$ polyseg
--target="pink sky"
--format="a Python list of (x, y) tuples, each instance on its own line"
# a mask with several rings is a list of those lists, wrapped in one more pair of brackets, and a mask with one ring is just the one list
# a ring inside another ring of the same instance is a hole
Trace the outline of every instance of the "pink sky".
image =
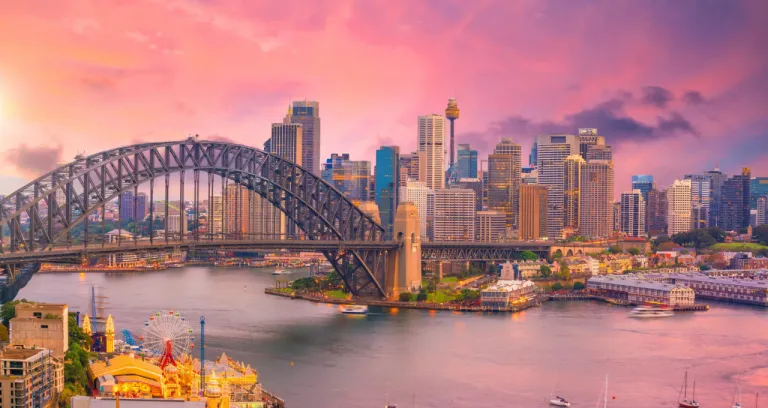
[(755, 175), (768, 175), (768, 1), (484, 1), (375, 1), (136, 0), (66, 1), (28, 0), (0, 5), (0, 188), (1, 195), (80, 152), (91, 153), (140, 141), (179, 140), (191, 134), (222, 137), (259, 148), (268, 137), (271, 122), (280, 122), (291, 99), (311, 99), (321, 102), (323, 160), (332, 152), (350, 152), (353, 158), (373, 160), (377, 146), (396, 143), (405, 151), (415, 150), (417, 115), (442, 112), (449, 97), (456, 97), (462, 113), (457, 125), (457, 143), (470, 143), (484, 155), (504, 136), (521, 143), (526, 154), (536, 134), (553, 131), (576, 132), (576, 127), (597, 127), (615, 149), (617, 194), (628, 188), (631, 174), (652, 173), (662, 186), (683, 175), (711, 168), (717, 162), (729, 174), (749, 165)]

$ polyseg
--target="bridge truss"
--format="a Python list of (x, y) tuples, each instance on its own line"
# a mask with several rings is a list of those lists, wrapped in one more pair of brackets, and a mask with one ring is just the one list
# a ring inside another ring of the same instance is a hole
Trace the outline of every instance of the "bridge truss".
[[(0, 200), (0, 261), (8, 272), (18, 267), (22, 255), (28, 255), (30, 260), (42, 257), (47, 252), (76, 252), (85, 255), (99, 248), (105, 251), (121, 252), (134, 245), (169, 246), (176, 242), (188, 247), (194, 242), (211, 244), (215, 241), (274, 239), (282, 237), (250, 233), (231, 226), (242, 225), (244, 208), (250, 208), (253, 199), (262, 199), (283, 213), (290, 226), (301, 232), (302, 239), (347, 242), (384, 242), (384, 228), (323, 179), (290, 161), (254, 148), (230, 143), (206, 141), (190, 138), (184, 141), (139, 144), (110, 150), (88, 156), (77, 156), (74, 161), (52, 171)], [(338, 272), (352, 294), (384, 296), (383, 286), (386, 250), (358, 245), (330, 245), (321, 251)], [(131, 237), (123, 239), (121, 222), (115, 243), (105, 238), (106, 206), (117, 198), (117, 220), (137, 218), (140, 186), (148, 187), (147, 204), (150, 223), (142, 232), (136, 226)], [(190, 209), (194, 225), (187, 231), (181, 218), (177, 231), (169, 228), (171, 191), (178, 195), (178, 208), (173, 210), (183, 217)], [(202, 200), (208, 200), (210, 214), (215, 202), (220, 202), (220, 221), (210, 217), (206, 230), (200, 227), (200, 206)], [(164, 217), (163, 227), (155, 227), (155, 217)], [(233, 189), (234, 195), (227, 188), (232, 185), (244, 187)], [(155, 208), (156, 201), (163, 203), (162, 208)], [(256, 194), (243, 194), (242, 190)]]

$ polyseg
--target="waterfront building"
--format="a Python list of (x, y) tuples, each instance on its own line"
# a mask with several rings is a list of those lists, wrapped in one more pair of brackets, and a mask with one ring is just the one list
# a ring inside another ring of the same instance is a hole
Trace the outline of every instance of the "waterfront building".
[(734, 176), (726, 180), (722, 188), (721, 209), (720, 207), (721, 215), (720, 216), (721, 228), (727, 231), (734, 231), (749, 226), (750, 212), (750, 189), (751, 177), (749, 168), (743, 168), (742, 174)]
[(519, 229), (518, 238), (521, 240), (535, 240), (547, 237), (547, 217), (548, 189), (546, 186), (534, 185), (520, 185), (520, 213), (518, 225)]
[(63, 358), (69, 346), (69, 334), (68, 305), (64, 304), (30, 303), (23, 302), (16, 305), (16, 316), (9, 321), (9, 331), (10, 343), (14, 346), (21, 346), (27, 348), (42, 348), (50, 350), (57, 358)]
[(648, 192), (648, 201), (646, 204), (646, 224), (649, 237), (657, 236), (666, 233), (667, 227), (667, 213), (668, 205), (666, 195), (666, 190), (657, 191), (655, 187)]
[(722, 172), (716, 166), (714, 169), (706, 172), (705, 175), (709, 178), (711, 191), (708, 215), (709, 219), (708, 226), (713, 227), (722, 227), (721, 223), (722, 189), (727, 177), (727, 175)]
[(371, 161), (355, 161), (350, 159), (350, 155), (346, 153), (340, 155), (333, 152), (327, 161), (322, 172), (322, 178), (346, 196), (352, 203), (357, 203), (370, 200), (371, 168)]
[(470, 144), (458, 144), (458, 178), (466, 178), (475, 179), (477, 178), (478, 164), (478, 151), (471, 149)]
[(526, 301), (535, 294), (536, 286), (532, 281), (512, 280), (498, 280), (496, 283), (481, 291), (481, 306), (495, 310), (506, 310), (511, 307)]
[(729, 278), (721, 277), (709, 276), (699, 273), (689, 273), (687, 274), (675, 274), (661, 275), (657, 276), (649, 275), (648, 279), (658, 279), (687, 287), (691, 289), (695, 292), (697, 297), (721, 301), (768, 306), (768, 280), (760, 279), (756, 280), (752, 279)]
[(768, 224), (768, 196), (764, 196), (758, 198), (756, 202), (757, 209), (756, 218), (756, 226), (765, 225), (763, 224)]
[(584, 237), (597, 238), (602, 238), (610, 236), (614, 230), (613, 200), (614, 196), (614, 169), (613, 162), (594, 160), (583, 165), (580, 173), (579, 220), (579, 234)]
[[(434, 216), (434, 191), (426, 187), (426, 183), (417, 181), (409, 180), (406, 185), (400, 187), (399, 198), (401, 203), (406, 202), (413, 203), (416, 207), (419, 215), (420, 227), (420, 233), (422, 241), (429, 240), (428, 231), (428, 223)], [(430, 210), (430, 204), (432, 207)]]
[(580, 141), (578, 136), (572, 135), (542, 135), (537, 137), (537, 154), (538, 184), (548, 187), (548, 220), (547, 236), (551, 239), (558, 239), (562, 237), (563, 223), (563, 189), (564, 161), (567, 157), (580, 152)]
[(414, 152), (407, 154), (400, 154), (400, 174), (401, 186), (405, 185), (406, 181), (410, 180), (415, 181), (421, 181), (426, 183), (426, 158), (425, 160), (426, 152)]
[(302, 101), (293, 101), (290, 119), (290, 123), (301, 125), (301, 156), (300, 165), (311, 172), (316, 175), (320, 175), (321, 163), (320, 151), (321, 147), (321, 121), (319, 115), (319, 102), (304, 100)]
[[(555, 272), (556, 274), (554, 265), (549, 265), (546, 260), (538, 259), (539, 260), (519, 261), (515, 261), (511, 273), (506, 267), (506, 263), (501, 272), (500, 280), (505, 280), (526, 279), (540, 275), (540, 271), (542, 266), (550, 267), (554, 274)], [(515, 277), (514, 268), (517, 268), (517, 277)]]
[(500, 242), (505, 234), (506, 228), (506, 214), (503, 212), (492, 210), (488, 210), (484, 211), (476, 211), (476, 223), (475, 227), (476, 235), (476, 240), (480, 242)]
[(620, 231), (628, 236), (637, 237), (645, 235), (646, 205), (641, 191), (636, 189), (629, 192), (622, 193), (621, 198), (620, 227)]
[(467, 189), (440, 189), (435, 191), (434, 238), (435, 241), (473, 241), (475, 236), (475, 217), (476, 215), (474, 191)]
[(503, 212), (507, 215), (506, 224), (516, 229), (519, 210), (519, 192), (521, 181), (521, 146), (508, 139), (504, 139), (496, 146), (493, 153), (488, 156), (488, 209)]
[(43, 348), (25, 349), (9, 347), (0, 352), (0, 408), (30, 408), (53, 407), (58, 405), (57, 396), (64, 390), (64, 372), (62, 360), (52, 355), (51, 350)]
[(757, 209), (757, 200), (761, 197), (768, 196), (768, 177), (755, 177), (751, 179), (750, 186), (750, 209)]
[(671, 186), (667, 188), (666, 192), (667, 204), (667, 233), (671, 236), (678, 233), (687, 232), (691, 230), (691, 216), (692, 212), (691, 205), (691, 184), (690, 180), (675, 180)]
[(475, 192), (476, 202), (476, 210), (480, 212), (483, 208), (483, 184), (481, 179), (477, 178), (462, 178), (457, 181), (452, 187), (456, 188), (469, 189), (473, 190)]
[(400, 201), (398, 197), (399, 191), (400, 177), (399, 173), (400, 169), (399, 146), (382, 146), (376, 153), (375, 182), (375, 201), (379, 208), (381, 221), (386, 231), (386, 236), (391, 238), (393, 229), (395, 214), (397, 206)]
[(587, 163), (579, 154), (568, 156), (564, 162), (563, 195), (563, 214), (564, 218), (563, 227), (567, 235), (572, 235), (577, 233), (579, 229), (580, 182), (582, 167)]
[(424, 152), (425, 166), (426, 173), (424, 181), (429, 189), (441, 189), (445, 187), (445, 152), (444, 148), (445, 136), (445, 117), (435, 114), (430, 114), (418, 117), (418, 152)]
[[(597, 134), (597, 129), (593, 128), (578, 128), (579, 151), (574, 154), (579, 154), (586, 160), (591, 160), (587, 157), (590, 148), (597, 146), (605, 146), (605, 138)], [(611, 160), (610, 158), (605, 160)]]
[(655, 188), (654, 176), (650, 175), (632, 175), (632, 190), (639, 190), (641, 193), (646, 204), (648, 200), (648, 192)]
[(590, 278), (587, 282), (587, 289), (591, 292), (601, 296), (628, 301), (634, 303), (656, 302), (672, 306), (682, 306), (695, 304), (696, 293), (685, 285), (651, 281), (631, 274), (629, 275), (607, 276), (599, 276)]

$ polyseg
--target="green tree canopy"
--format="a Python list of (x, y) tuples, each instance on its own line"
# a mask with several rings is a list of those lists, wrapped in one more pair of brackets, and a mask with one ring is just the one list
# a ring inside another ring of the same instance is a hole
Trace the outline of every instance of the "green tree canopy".
[(518, 257), (521, 260), (528, 261), (532, 261), (538, 259), (538, 257), (536, 254), (529, 250), (525, 250), (520, 253)]
[(539, 272), (541, 276), (545, 277), (549, 277), (552, 273), (552, 272), (551, 268), (547, 265), (541, 265)]
[(632, 247), (628, 249), (627, 252), (632, 255), (635, 256), (639, 255), (641, 251), (637, 248), (636, 247)]
[(612, 254), (619, 254), (623, 252), (623, 250), (620, 246), (614, 245), (615, 246), (611, 246), (608, 248), (608, 252)]
[(573, 286), (573, 290), (581, 290), (585, 289), (585, 287), (584, 283), (580, 282), (576, 281), (578, 282), (574, 282)]

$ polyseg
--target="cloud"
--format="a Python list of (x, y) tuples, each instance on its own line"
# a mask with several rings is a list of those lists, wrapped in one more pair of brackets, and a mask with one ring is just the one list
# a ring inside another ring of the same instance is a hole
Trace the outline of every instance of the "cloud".
[(694, 105), (701, 104), (705, 102), (703, 95), (698, 91), (688, 91), (683, 94), (682, 99), (686, 104)]
[(54, 169), (58, 163), (62, 162), (63, 150), (63, 146), (51, 147), (30, 147), (25, 144), (19, 146), (5, 151), (2, 155), (3, 159), (8, 163), (16, 167), (19, 172), (27, 176), (33, 177), (37, 177)]
[(657, 118), (657, 129), (662, 132), (667, 133), (675, 133), (677, 132), (690, 134), (699, 137), (699, 133), (690, 122), (677, 112), (672, 112), (669, 118), (665, 118), (661, 117)]
[(670, 101), (674, 100), (675, 96), (672, 92), (668, 90), (658, 86), (647, 86), (643, 88), (643, 94), (641, 100), (642, 103), (658, 107), (659, 108), (666, 108), (666, 107)]

